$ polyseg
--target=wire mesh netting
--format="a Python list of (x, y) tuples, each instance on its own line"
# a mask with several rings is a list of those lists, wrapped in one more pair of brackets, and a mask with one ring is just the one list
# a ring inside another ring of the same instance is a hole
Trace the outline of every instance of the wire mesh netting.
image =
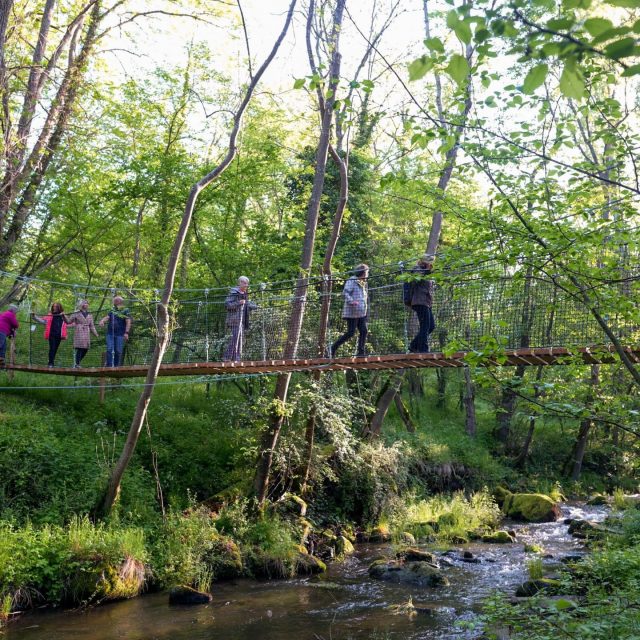
[[(486, 349), (489, 344), (506, 349), (525, 347), (580, 347), (608, 344), (608, 340), (592, 314), (575, 293), (549, 279), (497, 269), (463, 275), (435, 273), (433, 310), (436, 327), (430, 338), (430, 350), (437, 351), (454, 347), (466, 350)], [(98, 332), (82, 362), (83, 367), (103, 366), (107, 359), (107, 326), (101, 327), (98, 322), (107, 315), (115, 292), (122, 296), (131, 321), (131, 331), (123, 353), (122, 365), (143, 365), (148, 363), (153, 353), (156, 338), (157, 292), (128, 291), (30, 280), (20, 284), (18, 318), (21, 324), (15, 339), (15, 364), (47, 366), (50, 344), (44, 337), (44, 328), (33, 316), (45, 316), (54, 302), (60, 302), (67, 316), (75, 311), (81, 300), (87, 300)], [(315, 278), (305, 289), (292, 284), (266, 284), (249, 293), (249, 299), (258, 306), (250, 315), (250, 327), (240, 330), (242, 346), (235, 359), (246, 361), (280, 360), (284, 357), (294, 300), (304, 296), (302, 329), (295, 353), (295, 359), (311, 359), (325, 356), (327, 347), (345, 331), (342, 290), (346, 277), (339, 277), (330, 282)], [(229, 290), (178, 290), (171, 308), (171, 339), (163, 363), (197, 363), (222, 361), (228, 353), (230, 340), (238, 339), (229, 323), (225, 302)], [(371, 355), (404, 354), (418, 330), (417, 315), (403, 303), (403, 274), (397, 270), (376, 274), (373, 269), (367, 283), (369, 301), (367, 351)], [(626, 344), (638, 344), (640, 335), (637, 311), (633, 304), (622, 307), (614, 303), (621, 295), (631, 302), (639, 297), (638, 276), (631, 276), (619, 288), (609, 286), (591, 291), (591, 297), (601, 302), (600, 310), (615, 334)], [(68, 326), (68, 339), (62, 341), (55, 357), (55, 366), (71, 367), (74, 363), (74, 326)], [(327, 297), (331, 300), (325, 344), (319, 345), (322, 301)], [(339, 356), (356, 355), (356, 336), (341, 348)], [(15, 279), (0, 278), (1, 291), (15, 287)]]

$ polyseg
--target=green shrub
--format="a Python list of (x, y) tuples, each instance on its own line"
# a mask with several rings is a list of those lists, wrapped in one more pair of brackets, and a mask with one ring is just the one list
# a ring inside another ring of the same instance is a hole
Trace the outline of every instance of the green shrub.
[(417, 538), (423, 537), (425, 532), (432, 533), (439, 539), (448, 540), (467, 537), (470, 532), (480, 532), (489, 530), (496, 527), (501, 519), (500, 510), (492, 497), (487, 490), (473, 493), (469, 499), (461, 493), (457, 493), (452, 496), (437, 496), (411, 503), (401, 515), (392, 522), (394, 534), (407, 530)]

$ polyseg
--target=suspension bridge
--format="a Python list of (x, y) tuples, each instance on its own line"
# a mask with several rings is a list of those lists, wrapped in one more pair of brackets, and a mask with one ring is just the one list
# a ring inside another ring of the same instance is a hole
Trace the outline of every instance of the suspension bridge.
[[(432, 275), (435, 281), (433, 310), (436, 327), (430, 338), (429, 353), (409, 353), (409, 343), (418, 330), (416, 314), (403, 303), (403, 282), (406, 272), (403, 266), (372, 270), (367, 284), (369, 299), (367, 356), (355, 356), (356, 338), (344, 345), (334, 357), (327, 357), (327, 347), (346, 329), (342, 314), (342, 287), (349, 274), (341, 274), (332, 278), (312, 278), (304, 288), (292, 282), (261, 283), (248, 294), (257, 307), (251, 314), (250, 327), (244, 331), (242, 353), (237, 361), (224, 361), (223, 355), (232, 336), (227, 323), (226, 299), (229, 289), (177, 290), (171, 309), (171, 336), (159, 374), (165, 376), (260, 374), (317, 370), (323, 371), (566, 364), (570, 362), (605, 363), (617, 360), (614, 348), (589, 310), (565, 285), (543, 275), (528, 273), (522, 268), (486, 267), (450, 272), (442, 267)], [(12, 287), (18, 294), (20, 327), (5, 366), (11, 370), (67, 376), (127, 378), (144, 377), (156, 343), (158, 292), (23, 279), (5, 273), (6, 290)], [(49, 344), (43, 337), (43, 326), (34, 322), (32, 314), (45, 315), (52, 302), (60, 302), (69, 315), (81, 299), (87, 299), (99, 334), (79, 368), (73, 368), (73, 329), (69, 328), (69, 338), (61, 343), (53, 369), (47, 366)], [(96, 324), (110, 309), (111, 299), (115, 293), (123, 297), (133, 323), (121, 366), (105, 368), (106, 330)], [(589, 296), (602, 302), (602, 315), (632, 361), (640, 363), (640, 327), (634, 314), (607, 310), (612, 298), (611, 287), (593, 287)], [(302, 326), (294, 357), (285, 358), (291, 312), (299, 298), (305, 299)], [(620, 294), (631, 300), (639, 298), (640, 274), (626, 273)], [(318, 344), (323, 304), (330, 303), (325, 344)]]

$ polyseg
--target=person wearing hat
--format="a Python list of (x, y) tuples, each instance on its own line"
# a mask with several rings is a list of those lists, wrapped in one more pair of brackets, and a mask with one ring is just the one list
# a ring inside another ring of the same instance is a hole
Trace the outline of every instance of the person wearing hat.
[(357, 329), (359, 333), (356, 354), (360, 357), (366, 356), (366, 340), (368, 332), (368, 294), (367, 283), (369, 268), (367, 264), (360, 264), (355, 268), (354, 273), (346, 282), (343, 289), (344, 303), (342, 317), (347, 323), (347, 330), (332, 345), (329, 353), (330, 357), (335, 357), (338, 348), (354, 336)]
[(225, 301), (226, 317), (226, 327), (231, 331), (231, 335), (223, 356), (223, 361), (236, 361), (241, 360), (242, 355), (244, 334), (249, 328), (250, 322), (250, 313), (257, 308), (256, 304), (248, 299), (249, 278), (245, 276), (239, 276), (237, 286), (231, 288)]
[(20, 327), (16, 315), (18, 308), (16, 305), (12, 304), (8, 306), (7, 311), (0, 313), (0, 365), (4, 365), (7, 344), (7, 340), (15, 335), (15, 331)]
[(124, 307), (124, 299), (120, 296), (113, 297), (113, 307), (110, 312), (99, 321), (99, 324), (102, 328), (107, 322), (106, 343), (106, 367), (117, 367), (122, 364), (125, 345), (129, 338), (129, 334), (131, 327), (131, 318), (129, 310)]
[(82, 360), (86, 355), (90, 347), (90, 335), (98, 336), (93, 317), (89, 310), (89, 304), (87, 300), (82, 300), (79, 304), (77, 310), (68, 317), (68, 324), (74, 327), (74, 337), (73, 341), (74, 351), (74, 368), (80, 368)]
[(416, 278), (412, 283), (410, 301), (410, 306), (417, 316), (419, 324), (419, 329), (409, 346), (409, 351), (413, 353), (429, 352), (429, 335), (436, 328), (432, 310), (433, 294), (433, 282), (427, 277), (432, 273), (433, 261), (432, 255), (424, 254), (410, 271)]

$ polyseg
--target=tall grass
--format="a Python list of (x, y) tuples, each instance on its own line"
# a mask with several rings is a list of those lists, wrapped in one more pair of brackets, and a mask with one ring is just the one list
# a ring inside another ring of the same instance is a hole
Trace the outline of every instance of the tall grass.
[(404, 513), (392, 522), (394, 533), (400, 534), (405, 531), (412, 533), (417, 539), (432, 536), (440, 540), (450, 540), (456, 538), (465, 538), (472, 532), (480, 532), (489, 530), (497, 526), (501, 518), (500, 510), (487, 489), (474, 493), (468, 499), (461, 491), (450, 496), (436, 496), (409, 504)]

